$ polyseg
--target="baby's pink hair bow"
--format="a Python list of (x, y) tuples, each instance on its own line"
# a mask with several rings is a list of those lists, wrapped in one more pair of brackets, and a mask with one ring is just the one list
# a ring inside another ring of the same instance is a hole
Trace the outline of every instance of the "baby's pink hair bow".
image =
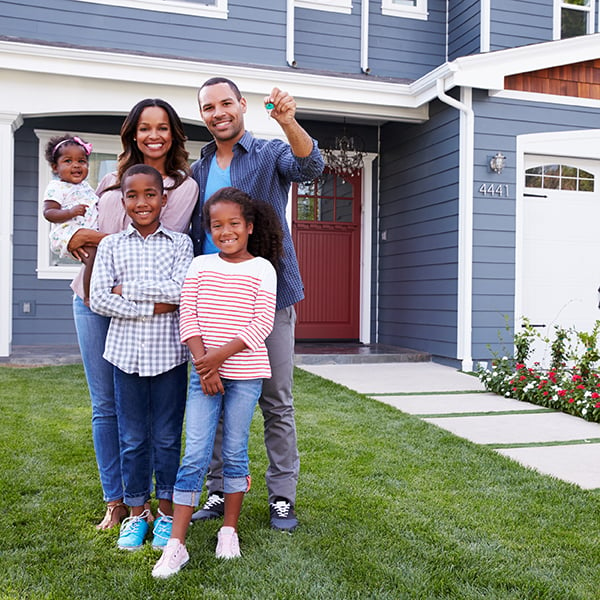
[(86, 143), (80, 138), (76, 136), (73, 136), (73, 140), (84, 148), (85, 151), (88, 156), (90, 155), (92, 151), (92, 147), (93, 147), (91, 143)]

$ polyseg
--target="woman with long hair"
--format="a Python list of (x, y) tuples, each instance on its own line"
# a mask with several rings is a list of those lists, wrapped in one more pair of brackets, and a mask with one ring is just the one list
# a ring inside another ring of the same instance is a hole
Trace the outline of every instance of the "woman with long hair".
[[(119, 155), (117, 171), (106, 175), (97, 187), (99, 231), (80, 229), (73, 235), (68, 249), (77, 259), (85, 255), (84, 245), (96, 245), (106, 235), (116, 233), (126, 228), (130, 221), (124, 209), (120, 187), (122, 176), (131, 165), (143, 163), (155, 167), (162, 175), (168, 204), (161, 211), (161, 221), (166, 228), (187, 233), (192, 212), (198, 198), (198, 185), (189, 175), (188, 154), (185, 148), (186, 138), (180, 118), (170, 104), (160, 99), (144, 99), (137, 103), (126, 117), (121, 129), (123, 152)], [(113, 366), (103, 358), (104, 349), (110, 318), (93, 313), (84, 303), (81, 274), (71, 283), (74, 293), (73, 310), (78, 339), (92, 404), (92, 432), (106, 509), (104, 519), (97, 525), (97, 529), (109, 529), (120, 523), (128, 514), (123, 498), (118, 432), (113, 383)], [(154, 526), (160, 526), (160, 518)]]

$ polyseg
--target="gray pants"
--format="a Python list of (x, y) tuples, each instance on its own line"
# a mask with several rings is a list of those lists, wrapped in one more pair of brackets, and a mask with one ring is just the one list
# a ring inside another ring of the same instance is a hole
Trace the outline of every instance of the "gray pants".
[[(294, 306), (276, 311), (273, 330), (266, 340), (272, 374), (272, 378), (264, 380), (262, 394), (259, 401), (264, 420), (264, 438), (269, 464), (266, 474), (269, 503), (279, 496), (286, 498), (294, 505), (300, 464), (298, 451), (292, 391), (294, 360), (294, 333), (296, 318)], [(207, 480), (207, 487), (210, 493), (223, 490), (222, 463), (221, 459), (222, 429), (220, 421), (216, 435), (214, 449)]]

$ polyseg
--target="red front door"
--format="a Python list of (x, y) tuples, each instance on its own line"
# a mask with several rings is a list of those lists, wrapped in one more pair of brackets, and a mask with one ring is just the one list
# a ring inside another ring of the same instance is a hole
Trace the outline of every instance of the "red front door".
[(294, 186), (293, 205), (292, 234), (305, 287), (305, 299), (297, 305), (296, 340), (359, 340), (360, 284), (361, 194), (361, 175), (342, 178), (326, 170), (324, 176), (311, 183)]

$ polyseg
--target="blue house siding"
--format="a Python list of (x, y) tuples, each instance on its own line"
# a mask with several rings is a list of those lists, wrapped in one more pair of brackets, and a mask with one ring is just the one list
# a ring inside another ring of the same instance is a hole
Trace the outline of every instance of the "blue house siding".
[[(488, 344), (497, 351), (501, 351), (498, 341), (498, 333), (504, 331), (507, 321), (512, 324), (514, 320), (515, 242), (515, 185), (521, 174), (516, 172), (516, 139), (518, 135), (534, 133), (579, 130), (598, 127), (597, 109), (578, 106), (563, 106), (555, 104), (488, 97), (485, 92), (474, 93), (474, 106), (476, 120), (474, 190), (473, 277), (473, 357), (477, 360), (491, 359)], [(498, 150), (507, 157), (507, 166), (500, 175), (490, 172), (486, 162)], [(480, 187), (491, 183), (498, 185), (508, 185), (509, 195), (502, 197), (486, 195), (479, 191)]]
[(422, 350), (441, 357), (456, 357), (457, 314), (458, 232), (458, 117), (456, 112), (435, 101), (431, 107), (431, 119), (423, 125), (387, 125), (382, 128), (379, 222), (380, 236), (379, 263), (379, 342)]
[(370, 2), (369, 61), (371, 75), (412, 79), (417, 79), (445, 61), (445, 37), (446, 3), (442, 0), (429, 0), (428, 5), (429, 14), (427, 21), (400, 17), (381, 15), (381, 2)]
[(1, 35), (96, 48), (138, 52), (146, 52), (192, 59), (239, 62), (271, 66), (285, 66), (285, 3), (272, 4), (229, 1), (229, 18), (219, 19), (145, 10), (141, 10), (70, 0), (55, 0), (51, 3), (40, 0), (32, 0), (23, 5), (10, 2), (0, 2)]
[(459, 57), (478, 53), (480, 49), (481, 12), (480, 7), (480, 0), (459, 0), (449, 4), (448, 27), (448, 60), (451, 61)]
[(351, 15), (308, 9), (295, 9), (295, 36), (294, 57), (299, 68), (314, 69), (347, 73), (360, 73), (360, 12), (355, 9)]
[[(151, 52), (167, 56), (210, 61), (220, 61), (278, 67), (286, 67), (286, 8), (283, 2), (268, 5), (263, 2), (228, 2), (228, 19), (218, 19), (66, 0), (57, 0), (50, 4), (40, 0), (32, 0), (25, 5), (0, 1), (1, 35), (51, 43), (66, 43), (78, 46), (129, 52)], [(445, 1), (429, 0), (429, 16), (426, 21), (381, 15), (381, 2), (370, 2), (369, 59), (371, 73), (376, 76), (416, 79), (445, 61)], [(294, 55), (299, 68), (357, 74), (361, 72), (360, 57), (361, 3), (355, 3), (351, 15), (299, 8), (295, 10), (295, 34)]]
[(553, 0), (531, 0), (526, 3), (526, 10), (524, 10), (524, 4), (522, 0), (491, 0), (490, 50), (498, 50), (553, 40)]

